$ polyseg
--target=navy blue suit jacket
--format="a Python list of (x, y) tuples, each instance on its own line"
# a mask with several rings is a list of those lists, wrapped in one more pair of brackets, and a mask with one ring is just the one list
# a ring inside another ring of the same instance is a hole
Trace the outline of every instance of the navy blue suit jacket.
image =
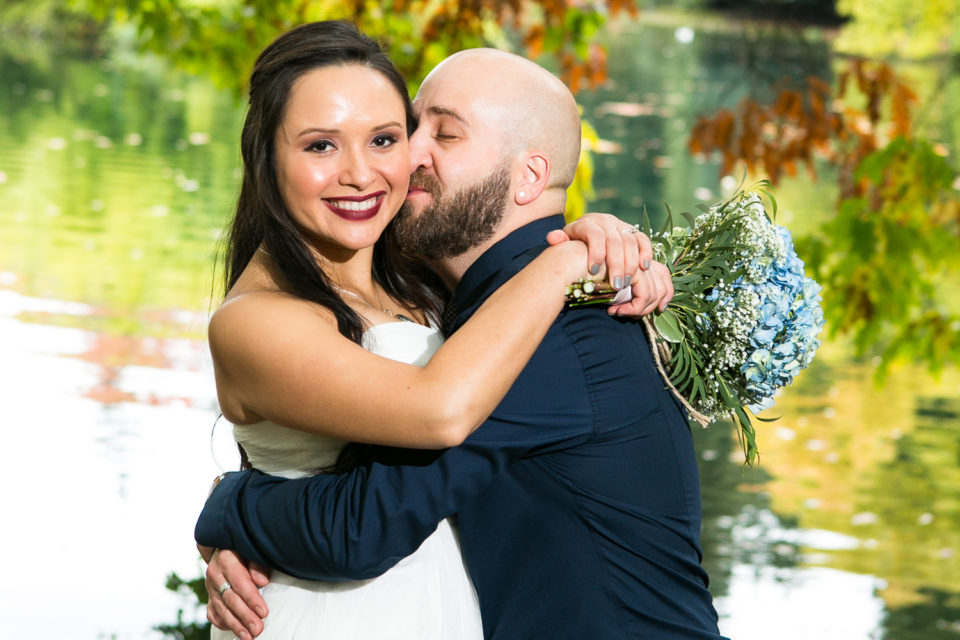
[[(213, 492), (198, 521), (195, 538), (203, 545), (236, 550), (243, 556), (307, 579), (353, 579), (377, 576), (417, 548), (443, 518), (457, 513), (463, 553), (480, 599), (485, 637), (493, 639), (719, 638), (717, 617), (701, 564), (699, 479), (689, 425), (655, 369), (642, 326), (608, 316), (603, 309), (588, 308), (562, 312), (496, 412), (461, 446), (437, 453), (377, 448), (374, 462), (346, 474), (284, 480), (254, 472), (230, 473)], [(469, 318), (483, 300), (545, 248), (545, 233), (564, 224), (561, 215), (532, 222), (493, 246), (470, 267), (456, 290), (457, 326)]]

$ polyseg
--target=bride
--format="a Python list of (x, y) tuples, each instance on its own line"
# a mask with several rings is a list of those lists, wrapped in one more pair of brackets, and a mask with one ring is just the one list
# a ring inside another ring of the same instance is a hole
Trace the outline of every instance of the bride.
[[(548, 249), (491, 297), (446, 343), (438, 330), (446, 289), (424, 265), (405, 254), (392, 221), (407, 197), (410, 169), (407, 135), (415, 126), (404, 80), (375, 43), (346, 22), (321, 22), (301, 26), (281, 36), (260, 54), (250, 80), (250, 103), (240, 142), (245, 174), (226, 249), (226, 297), (210, 321), (209, 336), (221, 411), (231, 421), (246, 464), (270, 474), (294, 477), (362, 465), (365, 443), (425, 449), (457, 446), (487, 418), (509, 389), (562, 308), (564, 285), (587, 274), (588, 250), (581, 242), (562, 242)], [(445, 520), (417, 551), (376, 579), (338, 583), (304, 581), (275, 571), (261, 591), (262, 602), (226, 581), (220, 563), (239, 562), (230, 552), (217, 552), (207, 574), (213, 638), (359, 638), (480, 639), (482, 634), (476, 596), (460, 556), (455, 528)], [(643, 234), (631, 234), (610, 270), (611, 275), (632, 273), (649, 244)], [(647, 272), (638, 272), (649, 292), (631, 311), (666, 305), (666, 287)], [(240, 620), (225, 602), (255, 600), (266, 619)], [(604, 230), (620, 241), (623, 224), (606, 218), (567, 230), (573, 238), (615, 223), (621, 228)]]

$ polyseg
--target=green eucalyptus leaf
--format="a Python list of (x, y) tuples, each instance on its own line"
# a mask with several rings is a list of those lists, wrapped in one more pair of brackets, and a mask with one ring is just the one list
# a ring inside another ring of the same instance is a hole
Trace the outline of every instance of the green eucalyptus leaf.
[(673, 219), (672, 211), (668, 203), (664, 202), (667, 211), (667, 215), (663, 232), (669, 236), (672, 232), (675, 225)]
[(671, 309), (668, 308), (661, 313), (655, 315), (654, 320), (654, 324), (658, 332), (663, 339), (672, 343), (681, 343), (684, 339), (684, 335), (676, 316)]

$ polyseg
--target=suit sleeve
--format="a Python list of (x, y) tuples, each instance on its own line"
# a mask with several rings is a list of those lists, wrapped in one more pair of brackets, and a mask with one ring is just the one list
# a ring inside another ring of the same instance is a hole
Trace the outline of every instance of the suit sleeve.
[(234, 550), (247, 559), (258, 561), (300, 578), (328, 580), (363, 579), (378, 576), (415, 550), (434, 531), (439, 522), (482, 492), (492, 480), (519, 459), (577, 445), (593, 435), (593, 417), (583, 374), (571, 342), (559, 321), (553, 327), (498, 409), (463, 445), (440, 452), (407, 452), (383, 449), (372, 463), (345, 474), (324, 474), (301, 479), (287, 480), (252, 471), (229, 474), (210, 495), (198, 521), (194, 536), (201, 545)]

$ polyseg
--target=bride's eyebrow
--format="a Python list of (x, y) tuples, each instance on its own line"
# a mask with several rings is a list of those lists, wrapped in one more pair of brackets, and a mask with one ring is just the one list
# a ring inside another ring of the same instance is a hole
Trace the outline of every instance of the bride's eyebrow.
[[(341, 133), (341, 130), (335, 128), (331, 129), (316, 127), (307, 127), (295, 135), (298, 138), (308, 134), (320, 133), (321, 134), (333, 135)], [(394, 127), (402, 127), (402, 125), (394, 120), (389, 122), (372, 127), (370, 131), (379, 131)]]

